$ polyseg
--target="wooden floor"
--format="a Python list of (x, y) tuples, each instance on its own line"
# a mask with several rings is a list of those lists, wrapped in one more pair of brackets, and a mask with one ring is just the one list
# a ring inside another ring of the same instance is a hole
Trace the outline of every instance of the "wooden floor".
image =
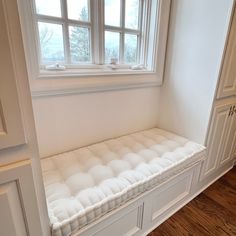
[(162, 224), (147, 236), (163, 236), (161, 235), (169, 236), (192, 235), (196, 236), (207, 235), (215, 236), (234, 235), (236, 236), (236, 166), (233, 169), (208, 188), (183, 208)]

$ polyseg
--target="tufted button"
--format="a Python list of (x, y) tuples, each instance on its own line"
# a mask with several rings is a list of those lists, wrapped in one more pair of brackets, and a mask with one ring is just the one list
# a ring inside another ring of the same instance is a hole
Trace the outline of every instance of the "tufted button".
[(72, 194), (75, 194), (80, 191), (87, 188), (94, 186), (95, 183), (93, 179), (90, 174), (86, 173), (76, 173), (68, 178), (65, 182), (67, 185), (71, 190)]
[(159, 156), (163, 155), (164, 153), (170, 151), (169, 147), (161, 144), (156, 144), (152, 146), (151, 145), (150, 149), (155, 151)]
[(90, 169), (89, 169), (88, 173), (92, 176), (96, 183), (97, 184), (98, 184), (104, 180), (110, 178), (114, 177), (114, 173), (110, 167), (103, 165), (98, 165), (96, 166), (95, 166)]
[[(85, 158), (87, 159), (83, 160), (84, 171), (87, 171), (93, 167), (98, 165), (102, 165), (103, 164), (102, 160), (97, 157), (93, 156), (89, 157), (91, 158)], [(82, 160), (79, 161), (82, 162)]]
[(113, 160), (109, 162), (108, 165), (113, 171), (116, 175), (117, 175), (122, 172), (127, 170), (131, 169), (131, 165), (126, 161), (122, 160)]
[(143, 149), (141, 150), (137, 153), (137, 154), (142, 156), (144, 160), (148, 162), (148, 161), (152, 160), (152, 159), (157, 157), (158, 155), (155, 151), (148, 149)]
[(120, 158), (119, 155), (113, 152), (109, 151), (108, 151), (104, 153), (102, 157), (101, 155), (101, 159), (103, 160), (103, 163), (107, 163), (113, 160), (116, 160)]
[(137, 166), (139, 164), (143, 162), (144, 162), (144, 160), (141, 156), (136, 154), (137, 153), (128, 153), (123, 156), (123, 160), (124, 160), (130, 164), (133, 168)]
[(47, 197), (48, 202), (53, 202), (59, 199), (65, 199), (70, 197), (71, 195), (70, 189), (65, 184), (61, 183), (55, 183), (50, 185), (45, 188), (45, 192)]

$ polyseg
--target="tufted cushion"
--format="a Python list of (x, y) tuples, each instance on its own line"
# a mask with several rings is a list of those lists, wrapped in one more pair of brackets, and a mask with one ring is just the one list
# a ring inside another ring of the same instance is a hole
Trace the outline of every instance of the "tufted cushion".
[(186, 168), (192, 165), (203, 158), (205, 147), (169, 132), (155, 128), (89, 146), (85, 148), (46, 158), (41, 161), (49, 215), (52, 226), (52, 231), (54, 236), (64, 236), (69, 235), (110, 211), (118, 207), (125, 202), (137, 196), (147, 190), (155, 186)]

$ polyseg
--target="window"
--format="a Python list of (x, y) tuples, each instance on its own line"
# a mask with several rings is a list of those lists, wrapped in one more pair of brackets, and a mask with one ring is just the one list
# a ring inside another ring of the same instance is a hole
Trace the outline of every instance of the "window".
[[(43, 83), (48, 84), (48, 87), (52, 88), (52, 83), (45, 79), (56, 79), (59, 77), (66, 80), (57, 80), (55, 84), (62, 84), (61, 87), (65, 84), (71, 83), (70, 78), (80, 77), (81, 79), (72, 84), (98, 84), (99, 78), (96, 76), (112, 75), (116, 74), (120, 75), (129, 75), (129, 78), (121, 77), (112, 78), (118, 85), (126, 83), (130, 85), (135, 83), (146, 84), (161, 84), (164, 66), (166, 44), (170, 4), (170, 0), (22, 0), (17, 2), (19, 10), (28, 70), (33, 80), (38, 78), (46, 80), (30, 82), (45, 87)], [(130, 75), (146, 74), (145, 79), (137, 76), (133, 80)], [(93, 82), (88, 79), (84, 80), (81, 77), (94, 77)], [(105, 78), (100, 78), (103, 84), (107, 83)]]
[[(144, 0), (99, 0), (97, 6), (93, 0), (33, 0), (35, 7), (34, 16), (35, 14), (36, 24), (38, 31), (38, 46), (40, 57), (40, 65), (56, 64), (65, 64), (67, 68), (71, 65), (86, 65), (116, 64), (123, 64), (132, 65), (140, 63), (145, 64), (140, 58), (140, 49), (145, 46), (144, 35), (145, 24), (142, 26)], [(96, 18), (101, 20), (97, 22), (103, 22), (102, 26), (96, 23)], [(100, 50), (96, 50), (96, 44)]]
[(139, 46), (141, 46), (141, 25), (143, 5), (142, 6), (143, 1), (139, 0), (123, 0), (119, 1), (109, 0), (104, 0), (104, 7), (105, 15), (104, 19), (105, 48), (104, 52), (105, 56), (105, 62), (109, 63), (113, 57), (119, 64), (137, 64), (139, 61)]
[(38, 49), (40, 57), (40, 66), (56, 64), (66, 65), (66, 68), (70, 68), (70, 66), (83, 65), (99, 65), (108, 64), (131, 65), (142, 64), (144, 68), (147, 64), (145, 60), (141, 55), (141, 51), (147, 47), (148, 39), (147, 41), (148, 16), (150, 1), (140, 0), (100, 0), (96, 1), (88, 0), (33, 0), (35, 8), (34, 15), (35, 15), (38, 39), (39, 44)]
[(43, 65), (59, 63), (67, 65), (81, 63), (79, 64), (93, 63), (91, 45), (91, 29), (92, 27), (90, 13), (90, 1), (84, 0), (67, 0), (63, 1), (57, 0), (35, 0), (35, 11), (36, 25), (38, 29), (38, 35), (40, 58), (40, 64)]

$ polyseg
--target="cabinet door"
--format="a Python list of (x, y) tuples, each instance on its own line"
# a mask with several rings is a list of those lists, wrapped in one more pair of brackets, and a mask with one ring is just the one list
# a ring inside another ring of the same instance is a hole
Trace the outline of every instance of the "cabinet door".
[(232, 124), (233, 116), (230, 115), (230, 107), (232, 107), (233, 103), (228, 103), (228, 104), (216, 106), (214, 110), (207, 141), (207, 157), (204, 163), (203, 169), (202, 176), (205, 177), (209, 175), (217, 169), (220, 163), (222, 163), (228, 160), (228, 156), (226, 156), (222, 157), (222, 154), (227, 155), (229, 154), (228, 149), (226, 151), (226, 146), (228, 146), (228, 140), (234, 136), (234, 133), (232, 132), (229, 134)]
[(25, 138), (24, 134), (20, 109), (18, 101), (18, 97), (16, 83), (17, 76), (14, 69), (14, 64), (12, 58), (10, 46), (8, 36), (7, 22), (4, 16), (3, 5), (3, 1), (1, 0), (0, 3), (0, 65), (0, 150), (4, 148), (19, 145), (25, 143)]
[(217, 95), (217, 98), (222, 98), (230, 96), (236, 95), (236, 65), (235, 67), (236, 59), (236, 9), (233, 17), (228, 41), (224, 60), (222, 70), (219, 87)]
[(234, 122), (233, 120), (234, 124), (234, 133), (235, 131), (232, 145), (231, 159), (235, 158), (236, 161), (236, 111), (234, 114), (234, 120), (233, 118)]
[[(224, 141), (223, 148), (221, 156), (221, 159), (219, 164), (220, 166), (224, 165), (224, 163), (230, 160), (234, 157), (235, 152), (234, 147), (235, 149), (236, 135), (236, 111), (228, 113), (230, 114), (230, 118), (228, 118), (228, 122), (227, 131), (226, 135), (223, 141)], [(236, 104), (233, 105), (236, 107)]]
[(2, 184), (0, 186), (0, 213), (1, 211), (0, 218), (0, 235), (22, 236), (27, 236), (23, 213), (21, 208), (21, 204), (16, 181), (13, 181), (8, 183)]
[(42, 236), (42, 233), (38, 208), (32, 173), (31, 163), (28, 159), (27, 161), (18, 162), (10, 165), (0, 167), (0, 236), (25, 236), (29, 235), (36, 236)]

